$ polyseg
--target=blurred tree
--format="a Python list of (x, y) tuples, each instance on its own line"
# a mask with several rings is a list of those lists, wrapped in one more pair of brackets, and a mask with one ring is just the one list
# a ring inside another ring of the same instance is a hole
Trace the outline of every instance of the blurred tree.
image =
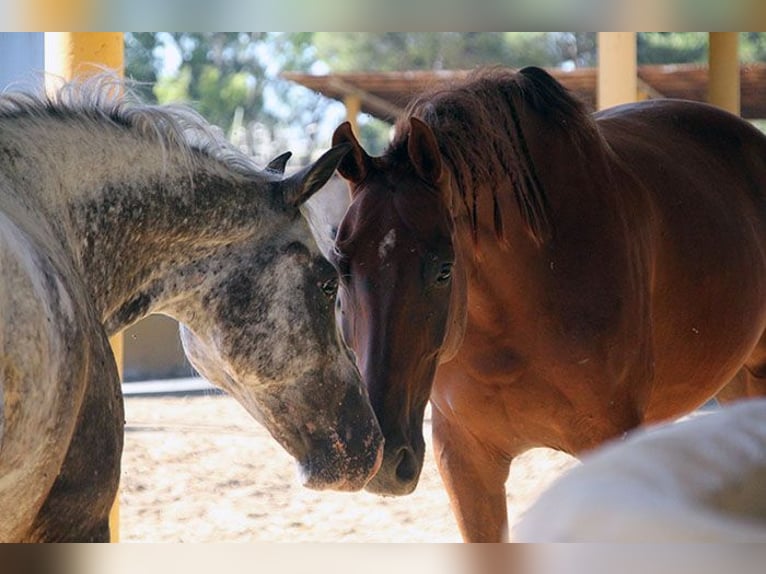
[(650, 32), (637, 34), (637, 56), (639, 64), (694, 63), (704, 63), (707, 57), (708, 37), (708, 32), (679, 33), (661, 32)]
[(425, 33), (403, 32), (373, 33), (341, 33), (319, 32), (313, 35), (317, 58), (334, 71), (375, 70), (385, 71), (398, 70), (411, 70), (468, 69), (481, 65), (500, 64), (515, 67), (521, 67), (526, 65), (557, 66), (565, 62), (571, 62), (578, 66), (589, 65), (595, 61), (595, 33), (585, 33), (457, 32)]
[(501, 63), (509, 58), (509, 46), (504, 40), (502, 33), (460, 33), (456, 32), (432, 33), (395, 32), (379, 33), (353, 32), (334, 33), (317, 32), (313, 39), (317, 57), (334, 71), (366, 70), (390, 71), (394, 70), (467, 68), (483, 63)]
[(158, 38), (156, 33), (127, 33), (124, 38), (125, 46), (125, 76), (137, 82), (134, 88), (146, 102), (153, 103), (157, 101), (153, 90), (158, 78), (157, 73), (161, 65), (159, 55), (155, 53), (158, 46)]
[[(142, 83), (137, 87), (146, 100), (164, 103), (175, 101), (190, 102), (210, 121), (234, 136), (239, 134), (241, 144), (251, 150), (261, 150), (266, 140), (273, 143), (265, 154), (286, 150), (289, 142), (301, 141), (305, 148), (296, 150), (299, 160), (307, 158), (315, 149), (326, 145), (318, 128), (327, 114), (333, 111), (332, 103), (314, 93), (279, 78), (279, 71), (290, 70), (317, 72), (375, 70), (382, 71), (420, 69), (467, 69), (482, 65), (500, 64), (518, 68), (527, 65), (550, 67), (586, 67), (597, 65), (596, 35), (592, 33), (568, 32), (449, 32), (433, 33), (391, 32), (385, 33), (317, 32), (185, 33), (126, 33), (126, 76)], [(707, 56), (707, 33), (670, 33), (653, 32), (637, 34), (639, 64), (704, 62)], [(372, 151), (382, 149), (388, 138), (389, 126), (370, 117), (360, 121), (360, 136)], [(766, 57), (766, 33), (741, 33), (741, 53), (743, 61), (764, 61)]]
[[(251, 152), (260, 150), (266, 142), (268, 149), (264, 150), (264, 161), (287, 147), (287, 134), (282, 133), (288, 126), (317, 124), (329, 102), (315, 94), (306, 94), (304, 90), (279, 78), (278, 73), (284, 69), (307, 69), (314, 61), (311, 33), (130, 33), (126, 34), (126, 75), (138, 83), (137, 89), (147, 101), (189, 103), (208, 120), (231, 134), (237, 134), (240, 144)], [(303, 130), (307, 149), (298, 151), (298, 155), (308, 155), (315, 146), (316, 130)]]
[(740, 56), (742, 61), (747, 62), (766, 62), (766, 33), (762, 32), (742, 32), (740, 35)]

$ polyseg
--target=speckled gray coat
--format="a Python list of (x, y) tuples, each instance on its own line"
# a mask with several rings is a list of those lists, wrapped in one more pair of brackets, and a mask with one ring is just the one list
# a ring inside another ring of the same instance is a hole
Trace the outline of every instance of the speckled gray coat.
[(346, 149), (334, 147), (314, 164), (284, 179), (284, 155), (262, 172), (226, 144), (195, 114), (176, 108), (144, 106), (110, 98), (110, 85), (68, 86), (52, 100), (17, 94), (0, 97), (0, 541), (108, 540), (108, 512), (117, 488), (123, 429), (123, 409), (118, 376), (107, 338), (153, 311), (168, 314), (182, 323), (182, 340), (189, 359), (204, 376), (233, 395), (297, 459), (306, 486), (350, 490), (362, 488), (379, 465), (382, 437), (357, 371), (337, 337), (333, 315), (335, 272), (322, 256), (298, 207), (328, 180)]

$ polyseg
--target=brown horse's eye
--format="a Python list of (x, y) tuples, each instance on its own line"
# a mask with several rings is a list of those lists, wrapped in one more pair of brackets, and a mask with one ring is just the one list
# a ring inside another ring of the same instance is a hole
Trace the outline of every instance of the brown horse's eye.
[(327, 297), (331, 299), (335, 297), (337, 292), (338, 286), (338, 280), (335, 276), (334, 278), (327, 280), (320, 284), (320, 288)]
[(453, 263), (444, 263), (439, 267), (439, 272), (437, 276), (435, 281), (437, 285), (443, 285), (447, 284), (450, 280), (452, 275), (452, 271)]

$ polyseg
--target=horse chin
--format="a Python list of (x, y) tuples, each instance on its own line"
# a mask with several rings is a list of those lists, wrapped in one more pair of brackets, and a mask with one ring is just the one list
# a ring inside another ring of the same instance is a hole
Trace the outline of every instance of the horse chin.
[[(335, 438), (328, 441), (324, 448), (314, 448), (308, 457), (299, 462), (298, 467), (300, 481), (303, 486), (315, 490), (332, 490), (346, 492), (358, 491), (364, 488), (380, 468), (383, 458), (383, 446), (381, 440), (380, 447), (376, 450), (371, 448), (361, 455), (348, 455), (347, 450), (347, 445)], [(372, 443), (377, 439), (371, 434), (367, 439)]]
[(381, 496), (405, 496), (411, 494), (417, 486), (418, 480), (406, 483), (396, 481), (382, 480), (377, 480), (373, 479), (366, 485), (365, 490), (368, 492)]
[(395, 454), (391, 455), (386, 452), (379, 470), (366, 486), (365, 490), (372, 493), (385, 496), (404, 496), (412, 493), (418, 484), (423, 462), (424, 454), (424, 448), (416, 450), (408, 446), (403, 446), (392, 450)]

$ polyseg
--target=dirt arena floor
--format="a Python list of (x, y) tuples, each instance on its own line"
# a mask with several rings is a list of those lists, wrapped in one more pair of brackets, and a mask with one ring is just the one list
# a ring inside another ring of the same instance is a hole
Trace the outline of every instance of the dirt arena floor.
[[(126, 397), (127, 424), (120, 499), (120, 541), (125, 542), (456, 542), (461, 541), (428, 445), (423, 473), (415, 493), (403, 498), (384, 498), (364, 492), (354, 493), (315, 492), (299, 485), (292, 459), (234, 400), (222, 394), (180, 397)], [(572, 457), (546, 449), (533, 450), (513, 462), (508, 483), (509, 517), (511, 524), (557, 476), (576, 463)], [(426, 420), (425, 437), (430, 439), (430, 420)]]

